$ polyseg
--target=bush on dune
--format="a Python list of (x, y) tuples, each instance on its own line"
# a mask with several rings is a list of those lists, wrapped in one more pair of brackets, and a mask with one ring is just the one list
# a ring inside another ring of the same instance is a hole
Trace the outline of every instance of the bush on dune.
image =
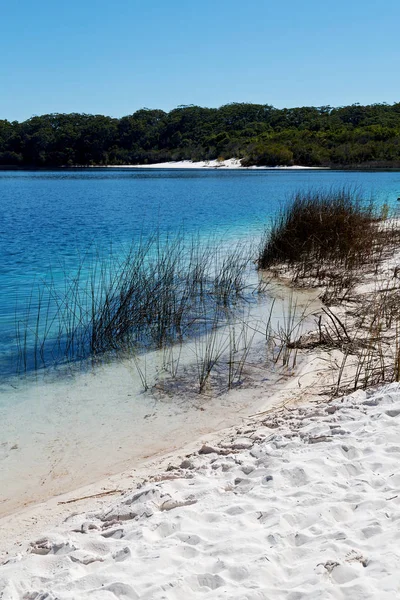
[(351, 268), (365, 261), (372, 250), (372, 229), (377, 219), (376, 212), (371, 202), (366, 203), (352, 190), (342, 188), (335, 190), (321, 190), (305, 192), (297, 192), (289, 203), (274, 220), (259, 254), (258, 261), (259, 268), (268, 268), (281, 262), (290, 266), (306, 261), (319, 264), (327, 262), (339, 264)]

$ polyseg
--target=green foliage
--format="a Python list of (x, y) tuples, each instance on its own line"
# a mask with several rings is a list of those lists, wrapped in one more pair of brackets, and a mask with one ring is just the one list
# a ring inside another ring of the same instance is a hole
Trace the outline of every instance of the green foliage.
[(34, 117), (22, 123), (0, 120), (0, 165), (31, 167), (154, 163), (173, 160), (212, 160), (220, 156), (242, 158), (244, 165), (276, 166), (280, 165), (329, 166), (337, 168), (352, 167), (400, 167), (400, 103), (391, 105), (381, 104), (366, 106), (355, 105), (335, 108), (329, 106), (277, 109), (269, 105), (234, 103), (216, 109), (196, 106), (181, 106), (167, 113), (161, 110), (141, 109), (130, 115), (117, 119), (100, 115), (73, 114), (52, 114)]
[(293, 153), (286, 145), (275, 143), (258, 143), (250, 151), (248, 156), (244, 159), (242, 161), (243, 166), (257, 165), (258, 166), (269, 166), (273, 167), (278, 166), (288, 166), (293, 164)]

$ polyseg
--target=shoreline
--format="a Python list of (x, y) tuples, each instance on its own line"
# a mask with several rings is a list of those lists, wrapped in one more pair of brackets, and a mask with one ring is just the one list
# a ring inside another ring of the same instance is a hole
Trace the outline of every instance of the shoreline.
[(242, 166), (240, 160), (235, 158), (222, 161), (215, 160), (194, 162), (189, 160), (179, 161), (173, 161), (162, 163), (135, 165), (111, 165), (106, 168), (139, 169), (220, 169), (225, 170), (229, 169), (240, 170), (329, 170), (328, 168), (320, 167), (311, 167), (294, 165), (292, 166), (277, 166), (273, 167), (269, 166), (252, 166), (246, 167)]
[[(89, 597), (151, 600), (192, 598), (264, 600), (268, 588), (268, 598), (284, 600), (296, 593), (296, 598), (354, 598), (392, 600), (399, 589), (397, 524), (400, 514), (398, 458), (400, 425), (400, 384), (390, 384), (374, 392), (362, 391), (329, 402), (321, 398), (299, 403), (285, 403), (238, 423), (235, 427), (209, 435), (134, 472), (106, 480), (101, 487), (89, 487), (31, 509), (2, 524), (5, 535), (13, 539), (13, 547), (1, 555), (0, 590), (6, 600), (47, 597), (62, 600), (78, 600)], [(32, 533), (27, 545), (26, 528)]]
[(386, 166), (384, 167), (356, 165), (306, 166), (302, 165), (283, 166), (258, 166), (254, 165), (246, 167), (242, 166), (239, 159), (228, 159), (223, 161), (211, 160), (194, 162), (189, 160), (147, 164), (103, 165), (81, 165), (41, 166), (33, 165), (29, 166), (7, 165), (0, 165), (0, 172), (15, 171), (59, 171), (94, 169), (157, 169), (170, 170), (168, 169), (185, 170), (189, 169), (198, 170), (234, 170), (251, 171), (255, 170), (260, 171), (295, 171), (299, 170), (324, 171), (375, 173), (394, 172), (400, 172), (399, 166)]
[[(2, 436), (0, 448), (0, 465), (3, 487), (0, 491), (0, 518), (9, 517), (22, 509), (89, 484), (95, 484), (105, 477), (139, 465), (150, 456), (158, 456), (184, 445), (202, 435), (228, 427), (267, 404), (264, 394), (274, 395), (286, 382), (279, 370), (274, 368), (265, 352), (262, 325), (269, 312), (271, 298), (275, 298), (272, 322), (276, 326), (283, 321), (287, 309), (287, 286), (277, 283), (269, 288), (269, 294), (257, 302), (247, 316), (250, 326), (260, 329), (253, 342), (250, 361), (244, 384), (229, 391), (224, 387), (207, 390), (200, 394), (196, 388), (196, 352), (201, 351), (201, 339), (186, 342), (179, 352), (180, 373), (177, 379), (170, 378), (161, 369), (165, 357), (163, 352), (151, 351), (142, 358), (139, 366), (129, 356), (82, 372), (67, 371), (42, 379), (29, 378), (19, 385), (10, 384), (6, 393), (7, 401), (0, 406), (0, 417), (2, 421)], [(300, 308), (319, 307), (315, 291), (300, 290), (294, 297)], [(139, 368), (145, 371), (150, 390), (144, 393)], [(262, 383), (266, 376), (269, 383)]]
[[(232, 393), (258, 401), (254, 413), (237, 415), (233, 427), (204, 432), (188, 444), (152, 456), (124, 472), (0, 519), (3, 534), (0, 543), (0, 591), (21, 590), (26, 593), (55, 593), (60, 600), (78, 599), (107, 590), (117, 598), (174, 599), (188, 597), (231, 598), (262, 600), (266, 588), (270, 597), (286, 599), (293, 593), (298, 598), (320, 597), (331, 599), (346, 597), (392, 599), (400, 588), (396, 565), (400, 558), (395, 525), (400, 517), (398, 456), (400, 452), (400, 384), (393, 383), (335, 398), (328, 394), (335, 362), (340, 365), (339, 349), (299, 350), (299, 367), (287, 370), (278, 388), (271, 391), (266, 381)], [(390, 282), (399, 257), (391, 256), (381, 262), (379, 276), (372, 272), (361, 273), (356, 293), (379, 293)]]
[[(194, 439), (183, 441), (178, 438), (171, 439), (168, 447), (154, 451), (127, 466), (119, 472), (101, 477), (93, 482), (80, 485), (61, 494), (55, 494), (43, 501), (30, 503), (24, 507), (19, 507), (0, 517), (0, 528), (2, 532), (0, 539), (0, 562), (12, 549), (20, 551), (21, 547), (27, 549), (33, 538), (41, 535), (43, 528), (55, 527), (71, 513), (71, 508), (77, 508), (81, 511), (92, 509), (93, 499), (97, 504), (96, 495), (100, 498), (99, 503), (104, 504), (100, 497), (116, 490), (126, 493), (135, 485), (152, 477), (161, 476), (167, 472), (169, 463), (178, 460), (184, 460), (185, 456), (192, 453), (205, 444), (218, 444), (222, 437), (236, 430), (238, 426), (243, 426), (256, 415), (278, 410), (290, 401), (295, 404), (313, 388), (315, 383), (313, 373), (324, 366), (316, 361), (311, 364), (303, 364), (295, 376), (289, 374), (285, 377), (280, 376), (280, 382), (269, 395), (265, 397), (266, 385), (229, 392), (230, 396), (251, 396), (252, 403), (244, 411), (236, 410), (230, 419), (224, 419), (229, 425), (203, 427), (203, 432), (196, 434)], [(206, 409), (206, 421), (210, 414)]]
[(234, 158), (221, 161), (216, 160), (196, 161), (185, 160), (179, 161), (172, 161), (160, 163), (144, 164), (106, 165), (78, 165), (67, 166), (69, 165), (43, 167), (33, 166), (12, 166), (0, 165), (0, 172), (9, 170), (13, 171), (46, 170), (108, 169), (179, 169), (224, 170), (230, 169), (235, 170), (326, 170), (332, 170), (332, 167), (308, 166), (295, 165), (289, 166), (251, 166), (245, 167), (241, 165), (240, 160)]

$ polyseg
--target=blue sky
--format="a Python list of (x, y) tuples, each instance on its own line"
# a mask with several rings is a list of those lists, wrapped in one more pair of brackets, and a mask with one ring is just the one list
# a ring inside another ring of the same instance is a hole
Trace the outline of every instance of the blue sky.
[(400, 0), (338, 0), (330, 3), (312, 0), (276, 2), (255, 0), (147, 1), (70, 0), (62, 3), (46, 0), (0, 0), (0, 119), (23, 120), (35, 114), (54, 112), (81, 112), (122, 116), (144, 107), (168, 110), (182, 104), (195, 104), (214, 107), (231, 102), (267, 103), (279, 107), (360, 104), (400, 101)]

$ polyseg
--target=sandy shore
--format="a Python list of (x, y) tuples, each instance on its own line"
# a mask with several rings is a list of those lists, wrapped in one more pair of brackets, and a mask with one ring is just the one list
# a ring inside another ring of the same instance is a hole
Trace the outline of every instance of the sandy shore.
[(167, 162), (154, 164), (132, 165), (110, 165), (110, 168), (153, 169), (236, 169), (259, 169), (263, 170), (267, 169), (280, 170), (296, 170), (303, 169), (310, 170), (321, 169), (321, 167), (291, 166), (261, 167), (254, 166), (248, 167), (243, 167), (239, 159), (232, 158), (221, 161), (215, 160), (194, 162), (187, 160), (172, 162)]
[[(201, 348), (196, 341), (184, 344), (178, 351), (180, 370), (177, 378), (170, 378), (162, 368), (165, 358), (162, 351), (152, 351), (143, 356), (140, 365), (145, 372), (150, 389), (145, 394), (138, 369), (131, 357), (96, 366), (83, 372), (66, 369), (57, 371), (57, 377), (29, 378), (25, 381), (16, 381), (0, 387), (0, 482), (0, 519), (28, 506), (100, 481), (107, 477), (140, 466), (151, 457), (155, 458), (182, 447), (204, 435), (236, 424), (249, 415), (273, 405), (280, 391), (293, 382), (291, 375), (273, 369), (265, 348), (265, 322), (272, 301), (267, 298), (260, 298), (245, 315), (253, 330), (250, 364), (246, 369), (245, 384), (227, 393), (225, 387), (203, 394), (198, 394), (196, 354)], [(269, 287), (276, 300), (271, 318), (272, 327), (277, 328), (287, 310), (287, 288), (282, 286)], [(294, 295), (299, 311), (320, 308), (320, 302), (315, 300), (319, 290), (312, 292), (300, 291)]]
[(398, 524), (400, 517), (400, 471), (398, 461), (400, 450), (400, 389), (397, 383), (373, 392), (357, 392), (343, 399), (287, 407), (248, 419), (242, 426), (225, 431), (219, 438), (205, 438), (202, 443), (169, 456), (162, 470), (149, 468), (145, 479), (136, 482), (128, 492), (111, 491), (110, 496), (63, 505), (63, 522), (31, 543), (29, 551), (8, 556), (0, 571), (0, 593), (3, 600), (30, 599), (142, 599), (231, 598), (254, 600), (270, 598), (283, 599), (395, 599), (400, 591)]

